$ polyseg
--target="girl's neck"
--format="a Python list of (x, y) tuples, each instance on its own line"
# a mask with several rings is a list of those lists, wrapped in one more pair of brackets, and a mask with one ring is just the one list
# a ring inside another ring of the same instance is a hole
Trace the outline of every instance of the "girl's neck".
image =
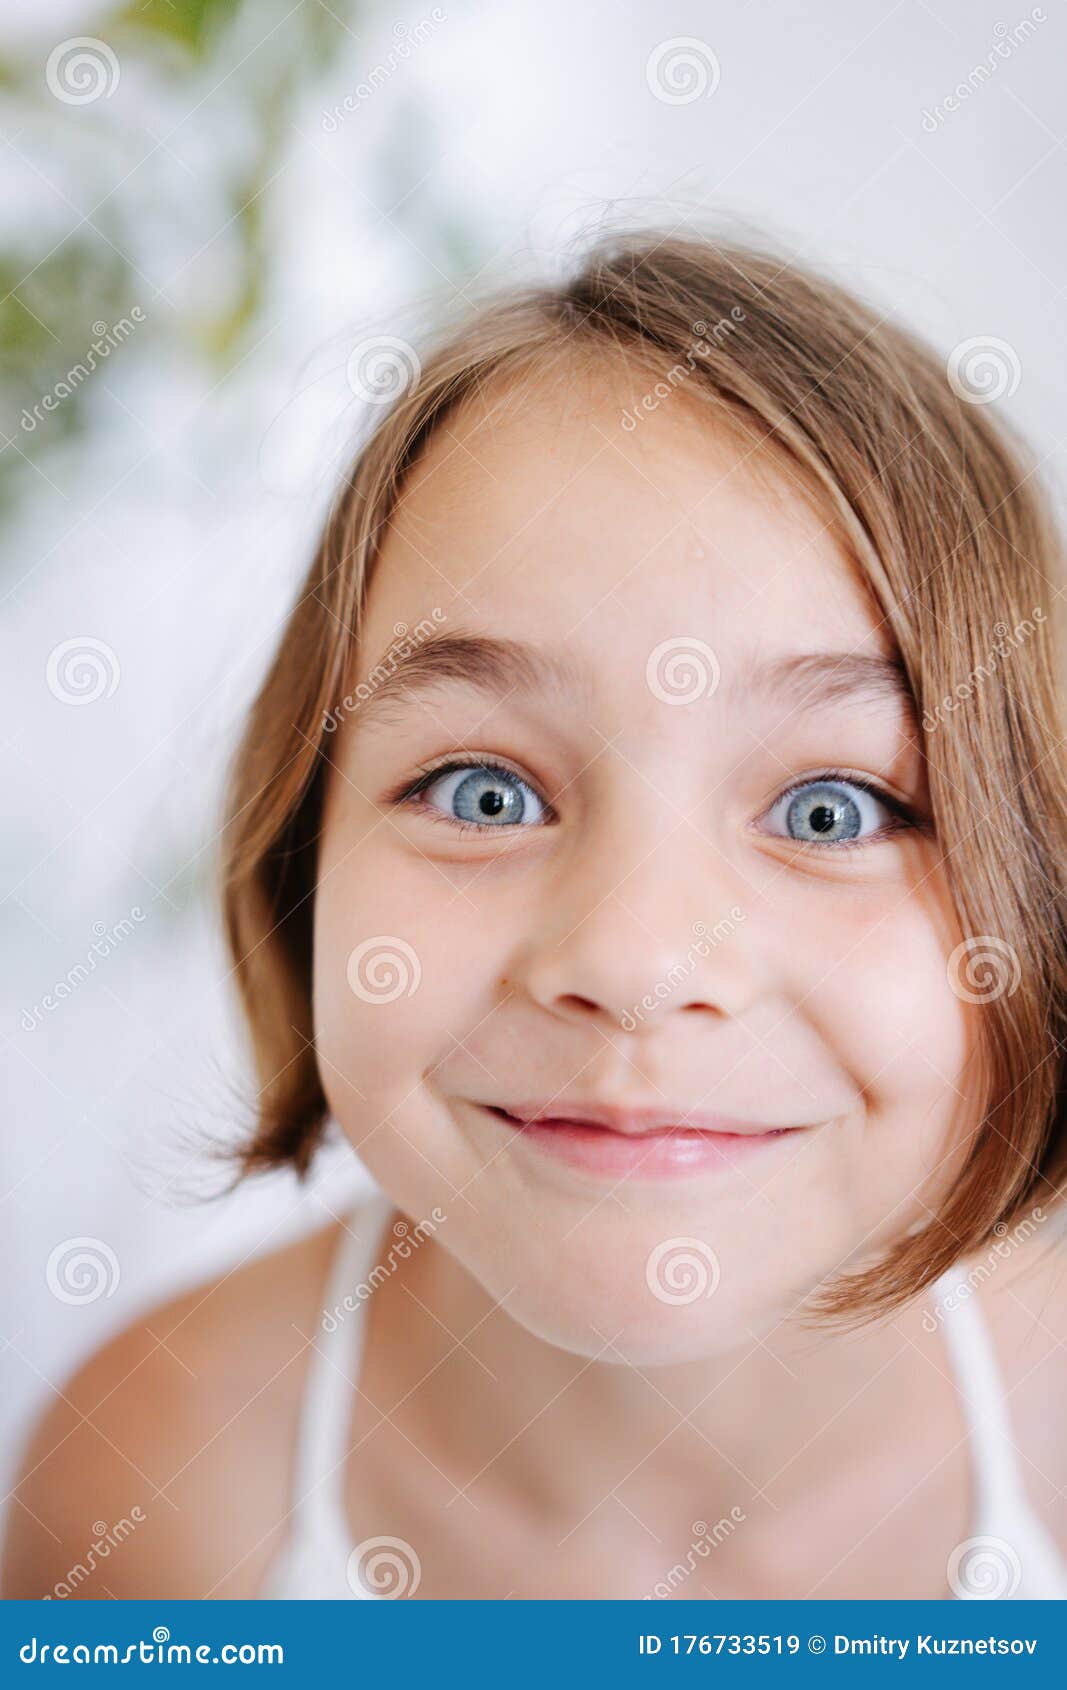
[(566, 1523), (624, 1483), (642, 1500), (641, 1519), (667, 1511), (676, 1525), (678, 1512), (717, 1518), (770, 1493), (777, 1508), (870, 1459), (900, 1424), (900, 1404), (908, 1403), (908, 1421), (924, 1414), (952, 1439), (964, 1430), (940, 1336), (923, 1331), (920, 1303), (888, 1323), (849, 1332), (787, 1320), (761, 1337), (750, 1334), (730, 1352), (697, 1362), (650, 1368), (627, 1361), (604, 1333), (593, 1356), (571, 1354), (533, 1335), (507, 1313), (441, 1245), (430, 1239), (376, 1292), (371, 1304), (371, 1341), (376, 1377), (373, 1395), (379, 1409), (408, 1419), (408, 1435), (476, 1502), (479, 1486), (531, 1495)]

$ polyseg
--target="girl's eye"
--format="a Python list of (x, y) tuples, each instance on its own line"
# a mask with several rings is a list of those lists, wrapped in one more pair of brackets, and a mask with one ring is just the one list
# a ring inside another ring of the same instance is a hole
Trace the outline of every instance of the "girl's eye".
[[(806, 845), (849, 846), (885, 838), (902, 829), (921, 825), (904, 803), (860, 780), (834, 775), (804, 781), (787, 790), (765, 815), (765, 831)], [(550, 810), (527, 781), (506, 766), (489, 763), (455, 763), (429, 771), (402, 792), (395, 794), (393, 801), (420, 804), (460, 827), (488, 829), (507, 827), (543, 825), (552, 818)]]
[(545, 806), (531, 787), (516, 774), (502, 767), (482, 764), (456, 765), (423, 778), (409, 793), (450, 819), (462, 824), (489, 827), (538, 824), (545, 818)]
[(790, 789), (778, 799), (767, 814), (768, 831), (801, 843), (834, 845), (868, 841), (873, 837), (885, 837), (907, 823), (905, 807), (870, 787), (852, 780), (822, 778), (805, 782)]

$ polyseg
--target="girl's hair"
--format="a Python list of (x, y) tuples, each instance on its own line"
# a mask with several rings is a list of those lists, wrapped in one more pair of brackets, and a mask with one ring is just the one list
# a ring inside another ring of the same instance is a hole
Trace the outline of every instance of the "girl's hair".
[(495, 296), (429, 354), (358, 456), (332, 504), (314, 560), (251, 712), (231, 771), (222, 860), (223, 915), (260, 1081), (256, 1130), (238, 1154), (242, 1173), (289, 1163), (305, 1174), (329, 1116), (312, 1037), (312, 912), (329, 734), (352, 669), (365, 590), (406, 476), (438, 428), (465, 401), (578, 366), (609, 365), (630, 395), (620, 426), (637, 427), (655, 397), (682, 391), (809, 491), (872, 593), (897, 646), (922, 722), (936, 836), (965, 943), (948, 965), (956, 991), (979, 1008), (983, 1117), (955, 1186), (927, 1226), (907, 1232), (873, 1267), (833, 1279), (813, 1302), (818, 1313), (856, 1320), (890, 1312), (963, 1256), (1003, 1235), (1035, 1205), (1057, 1201), (1067, 1161), (1067, 806), (1053, 609), (1061, 560), (1058, 537), (1021, 449), (992, 419), (987, 390), (879, 315), (834, 282), (747, 245), (652, 233), (600, 240), (570, 280)]

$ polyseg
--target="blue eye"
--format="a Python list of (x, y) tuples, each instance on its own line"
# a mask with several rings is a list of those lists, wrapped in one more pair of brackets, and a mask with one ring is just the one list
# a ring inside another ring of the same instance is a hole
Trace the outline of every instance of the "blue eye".
[(853, 781), (832, 779), (820, 779), (802, 783), (783, 794), (768, 813), (769, 831), (802, 843), (835, 845), (856, 842), (890, 833), (903, 822), (902, 807), (877, 794), (873, 789)]
[(452, 765), (427, 777), (413, 791), (411, 796), (420, 795), (423, 801), (457, 823), (486, 827), (536, 824), (544, 819), (545, 807), (531, 787), (517, 775), (503, 767), (483, 764)]

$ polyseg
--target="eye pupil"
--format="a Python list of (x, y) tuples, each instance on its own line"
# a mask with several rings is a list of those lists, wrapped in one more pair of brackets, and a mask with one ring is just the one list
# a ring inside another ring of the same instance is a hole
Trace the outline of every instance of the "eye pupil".
[(522, 822), (526, 812), (525, 785), (518, 776), (484, 766), (471, 768), (455, 786), (449, 807), (454, 819), (476, 823), (512, 824)]
[(824, 783), (813, 784), (795, 795), (789, 806), (787, 826), (792, 837), (799, 839), (832, 841), (836, 844), (859, 836), (863, 823), (860, 809), (845, 787), (829, 786)]

